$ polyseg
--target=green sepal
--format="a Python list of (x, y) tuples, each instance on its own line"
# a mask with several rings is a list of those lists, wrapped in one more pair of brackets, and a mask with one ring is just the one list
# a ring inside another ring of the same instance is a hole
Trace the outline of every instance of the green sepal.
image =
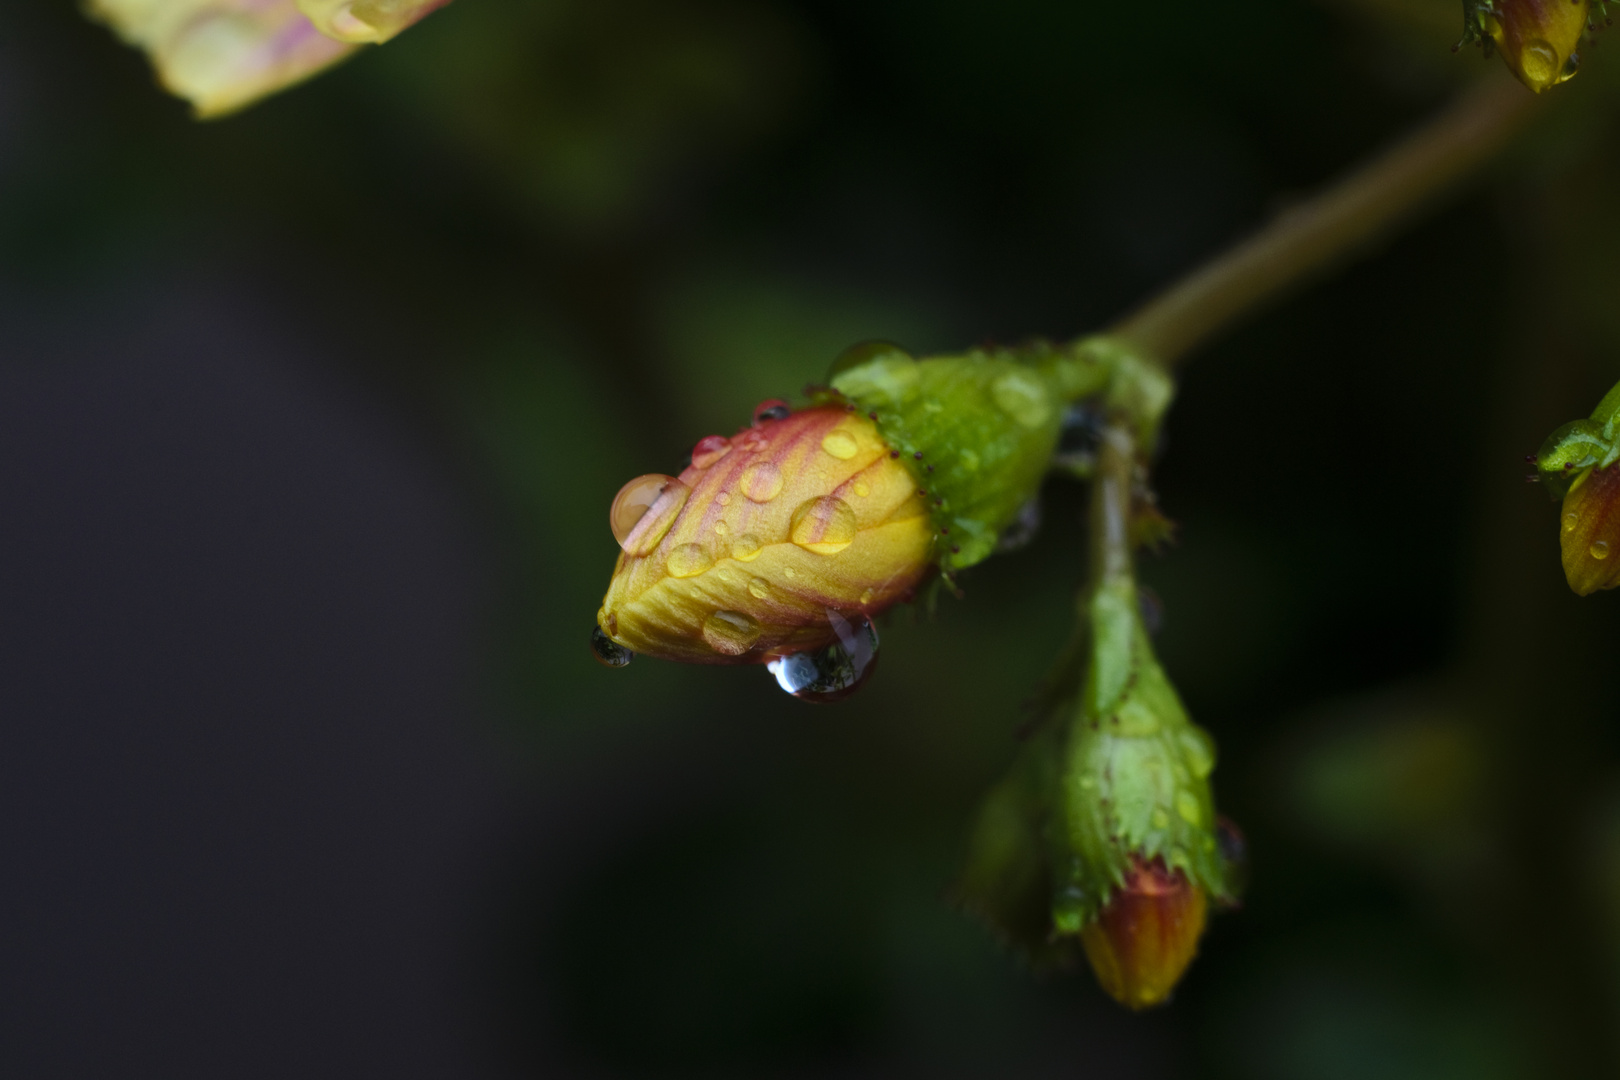
[(1124, 880), (1132, 859), (1161, 859), (1168, 868), (1181, 871), (1218, 903), (1236, 901), (1234, 885), (1219, 848), (1210, 776), (1216, 760), (1213, 739), (1192, 721), (1155, 655), (1139, 614), (1135, 585), (1128, 575), (1105, 581), (1088, 600), (1092, 647), (1091, 663), (1073, 713), (1062, 753), (1052, 842), (1055, 847), (1053, 865), (1061, 869), (1054, 881), (1052, 923), (1058, 933), (1075, 933), (1101, 909)]
[(1488, 21), (1496, 16), (1493, 0), (1463, 0), (1463, 27), (1462, 36), (1454, 48), (1455, 49), (1477, 44), (1481, 46), (1485, 56), (1489, 59), (1494, 53), (1495, 43), (1489, 32)]
[(1151, 438), (1170, 397), (1172, 384), (1160, 368), (1123, 342), (1097, 336), (1063, 348), (1043, 341), (1016, 348), (987, 347), (962, 354), (915, 359), (897, 346), (877, 342), (854, 347), (833, 366), (828, 389), (816, 395), (817, 403), (841, 401), (873, 417), (889, 446), (908, 465), (929, 502), (935, 528), (935, 561), (948, 573), (971, 567), (994, 552), (1001, 534), (1037, 492), (1055, 452), (1067, 404), (1081, 399), (1102, 396), (1113, 410), (1126, 410)]
[(1620, 384), (1616, 384), (1603, 398), (1587, 419), (1573, 421), (1558, 428), (1546, 439), (1535, 456), (1536, 465), (1543, 484), (1553, 499), (1562, 499), (1576, 479), (1592, 468), (1607, 468), (1620, 459)]

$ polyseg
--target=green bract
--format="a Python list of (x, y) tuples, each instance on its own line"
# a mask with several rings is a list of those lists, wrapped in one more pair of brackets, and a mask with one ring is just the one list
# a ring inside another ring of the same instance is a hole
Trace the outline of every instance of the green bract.
[(1145, 421), (1148, 436), (1171, 399), (1171, 382), (1158, 367), (1112, 339), (1092, 338), (1070, 347), (1039, 343), (1023, 347), (977, 349), (961, 355), (915, 358), (896, 345), (872, 343), (851, 348), (833, 367), (826, 399), (841, 399), (873, 417), (888, 442), (907, 463), (928, 498), (935, 523), (935, 561), (949, 573), (978, 563), (994, 551), (1001, 533), (1037, 493), (1058, 441), (1067, 404), (1099, 395)]

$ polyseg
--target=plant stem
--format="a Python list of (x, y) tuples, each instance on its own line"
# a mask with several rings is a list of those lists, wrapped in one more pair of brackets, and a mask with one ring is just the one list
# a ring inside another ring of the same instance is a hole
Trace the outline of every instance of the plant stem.
[(1092, 499), (1089, 516), (1090, 542), (1090, 581), (1087, 595), (1111, 579), (1132, 575), (1132, 555), (1129, 530), (1134, 475), (1137, 465), (1133, 418), (1121, 414), (1110, 418), (1101, 435), (1092, 489)]
[(1446, 188), (1493, 157), (1537, 110), (1540, 100), (1506, 75), (1482, 79), (1427, 124), (1327, 190), (1279, 215), (1271, 224), (1125, 317), (1109, 331), (1172, 367), (1211, 336), (1278, 297), (1286, 289), (1365, 248)]

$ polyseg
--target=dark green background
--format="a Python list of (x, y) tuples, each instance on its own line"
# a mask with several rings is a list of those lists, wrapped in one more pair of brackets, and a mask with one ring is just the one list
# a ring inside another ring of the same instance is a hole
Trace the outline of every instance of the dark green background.
[(1401, 133), (1494, 65), (1452, 53), (1453, 5), (1241, 0), (1202, 6), (1043, 0), (459, 0), (389, 45), (236, 117), (200, 125), (154, 87), (143, 59), (61, 2), (11, 0), (0, 11), (0, 579), (0, 839), (0, 1065), (8, 1076), (550, 1076), (1498, 1078), (1613, 1075), (1620, 1050), (1620, 808), (1615, 599), (1571, 596), (1557, 564), (1556, 516), (1520, 462), (1550, 428), (1587, 411), (1620, 370), (1617, 60), (1598, 48), (1503, 163), (1403, 234), (1198, 353), (1187, 368), (1156, 480), (1182, 541), (1143, 569), (1166, 608), (1160, 649), (1193, 714), (1221, 743), (1217, 800), (1249, 833), (1254, 878), (1245, 910), (1218, 918), (1172, 1006), (1140, 1017), (1114, 1007), (1084, 974), (1035, 981), (943, 902), (977, 798), (1014, 756), (1022, 702), (1065, 635), (1082, 567), (1079, 486), (1053, 480), (1036, 545), (976, 568), (933, 617), (895, 612), (876, 679), (852, 701), (819, 710), (786, 698), (762, 670), (594, 665), (586, 641), (615, 553), (605, 510), (621, 482), (677, 466), (697, 438), (743, 425), (758, 399), (796, 394), (848, 343), (881, 336), (922, 352), (1094, 330)]

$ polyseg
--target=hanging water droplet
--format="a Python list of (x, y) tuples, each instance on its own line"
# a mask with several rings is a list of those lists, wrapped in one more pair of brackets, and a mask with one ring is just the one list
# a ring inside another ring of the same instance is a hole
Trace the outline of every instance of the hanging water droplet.
[(753, 422), (755, 426), (766, 422), (782, 420), (790, 416), (792, 411), (788, 403), (779, 399), (768, 399), (756, 406), (753, 415)]
[(1532, 38), (1523, 44), (1520, 55), (1520, 66), (1527, 84), (1532, 90), (1539, 92), (1555, 84), (1563, 66), (1556, 50), (1549, 42), (1539, 38)]
[(1590, 545), (1588, 551), (1589, 555), (1595, 560), (1603, 560), (1607, 558), (1610, 552), (1610, 545), (1605, 541), (1599, 540)]
[(666, 569), (670, 575), (676, 578), (688, 578), (701, 574), (713, 565), (713, 558), (705, 548), (698, 544), (684, 544), (676, 547), (671, 551), (666, 561)]
[(1035, 498), (1024, 503), (1013, 522), (1002, 530), (997, 540), (996, 551), (1005, 553), (1019, 550), (1029, 545), (1038, 534), (1042, 521), (1042, 506), (1039, 499)]
[(842, 373), (881, 358), (892, 358), (903, 361), (910, 361), (914, 358), (900, 346), (891, 342), (880, 340), (873, 340), (858, 343), (844, 350), (829, 367), (826, 378), (829, 383)]
[(841, 699), (856, 691), (874, 672), (878, 654), (878, 637), (870, 621), (861, 616), (851, 620), (829, 610), (828, 616), (837, 638), (836, 642), (818, 651), (792, 654), (773, 659), (766, 665), (783, 690), (802, 700), (814, 703), (830, 703)]
[(731, 441), (723, 436), (713, 435), (704, 438), (697, 443), (692, 451), (691, 464), (698, 469), (706, 469), (720, 460), (731, 451)]
[(647, 474), (631, 481), (621, 488), (610, 509), (610, 526), (616, 539), (627, 554), (641, 557), (654, 549), (667, 533), (689, 497), (690, 489), (678, 479), (660, 474)]
[(756, 599), (764, 600), (772, 594), (770, 584), (762, 578), (752, 577), (747, 584), (748, 593)]
[(1571, 512), (1564, 515), (1562, 521), (1562, 530), (1566, 533), (1573, 532), (1577, 527), (1579, 523), (1579, 519), (1577, 514)]
[(762, 550), (762, 545), (758, 538), (751, 534), (742, 534), (733, 541), (731, 549), (731, 557), (740, 562), (750, 562), (759, 557)]
[(716, 612), (707, 619), (702, 628), (702, 634), (706, 643), (717, 652), (730, 656), (738, 656), (747, 652), (761, 636), (761, 627), (756, 620), (744, 613), (722, 610)]
[(755, 503), (766, 503), (773, 499), (781, 492), (784, 482), (780, 469), (772, 462), (756, 462), (745, 469), (739, 480), (739, 486), (746, 497)]
[(823, 555), (834, 554), (849, 546), (858, 533), (858, 522), (855, 512), (848, 504), (834, 496), (824, 496), (804, 502), (793, 513), (790, 528), (790, 540), (801, 548)]
[(835, 429), (827, 434), (823, 439), (821, 445), (822, 449), (831, 456), (840, 460), (848, 460), (856, 456), (860, 449), (859, 442), (852, 433), (842, 429)]
[(1051, 414), (1051, 400), (1043, 380), (1033, 371), (1014, 369), (997, 378), (991, 387), (991, 395), (998, 407), (1022, 427), (1034, 429), (1044, 425)]
[(592, 629), (591, 640), (591, 649), (598, 662), (609, 667), (623, 667), (630, 663), (635, 654), (630, 650), (614, 641), (599, 626)]

